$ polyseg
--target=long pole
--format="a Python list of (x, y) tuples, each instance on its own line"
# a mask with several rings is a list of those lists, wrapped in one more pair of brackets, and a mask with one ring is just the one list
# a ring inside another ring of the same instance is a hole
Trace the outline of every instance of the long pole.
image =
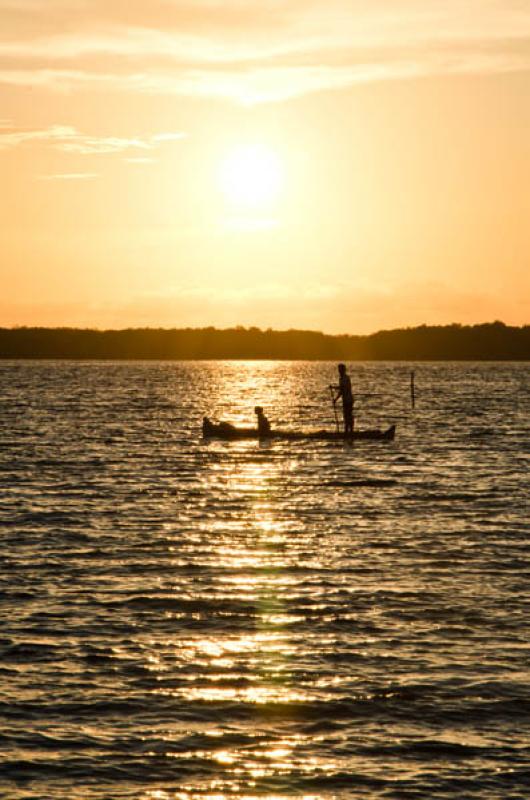
[(329, 385), (329, 389), (332, 403), (334, 411), (334, 414), (337, 432), (338, 434), (340, 431), (339, 422), (337, 413), (336, 404), (334, 397), (333, 387)]
[(415, 407), (415, 375), (414, 371), (411, 371), (410, 378), (410, 384), (411, 406), (413, 410)]

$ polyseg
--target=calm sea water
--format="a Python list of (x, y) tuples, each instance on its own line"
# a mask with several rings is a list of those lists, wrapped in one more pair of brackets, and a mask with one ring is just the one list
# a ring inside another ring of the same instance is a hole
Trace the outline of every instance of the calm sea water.
[(382, 393), (357, 402), (360, 427), (398, 425), (394, 443), (203, 442), (199, 433), (202, 414), (252, 425), (254, 404), (264, 405), (273, 425), (290, 428), (335, 426), (327, 386), (336, 377), (334, 364), (273, 362), (165, 363), (4, 362), (0, 364), (0, 528), (1, 532), (0, 793), (7, 798), (182, 800), (196, 798), (528, 798), (530, 794), (530, 657), (529, 558), (530, 366), (521, 364), (416, 364), (417, 407), (410, 410), (408, 364), (353, 364), (351, 372), (356, 391)]

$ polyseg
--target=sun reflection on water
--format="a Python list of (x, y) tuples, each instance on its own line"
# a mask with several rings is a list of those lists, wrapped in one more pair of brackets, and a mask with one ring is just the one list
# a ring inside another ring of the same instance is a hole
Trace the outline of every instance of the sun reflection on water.
[[(155, 695), (213, 707), (239, 704), (249, 718), (254, 744), (242, 748), (225, 746), (225, 726), (209, 728), (206, 734), (213, 748), (171, 753), (172, 759), (189, 757), (210, 760), (226, 777), (209, 783), (211, 791), (218, 787), (222, 799), (229, 784), (233, 793), (237, 782), (250, 789), (255, 781), (277, 774), (288, 774), (298, 742), (295, 732), (289, 736), (267, 733), (255, 734), (255, 730), (271, 725), (271, 708), (294, 708), (311, 700), (303, 688), (294, 688), (290, 677), (297, 647), (288, 632), (304, 619), (303, 615), (290, 613), (284, 598), (297, 578), (286, 571), (285, 546), (293, 530), (293, 520), (278, 517), (275, 500), (278, 488), (297, 467), (297, 458), (276, 459), (273, 450), (261, 448), (257, 442), (237, 442), (231, 447), (229, 459), (223, 457), (225, 443), (212, 443), (202, 479), (202, 486), (214, 509), (216, 493), (233, 511), (207, 520), (210, 548), (206, 556), (213, 572), (210, 581), (210, 593), (219, 600), (219, 614), (236, 621), (238, 604), (245, 603), (248, 607), (245, 617), (247, 629), (241, 633), (227, 632), (225, 626), (204, 636), (194, 632), (179, 635), (164, 643), (164, 650), (173, 650), (174, 658), (165, 659), (149, 658), (148, 669), (161, 675), (160, 685), (152, 691)], [(218, 416), (236, 424), (254, 424), (252, 408), (259, 404), (270, 410), (281, 407), (283, 401), (271, 391), (270, 372), (278, 366), (268, 362), (243, 364), (237, 361), (238, 388), (225, 386), (226, 394), (239, 399), (225, 411), (222, 398), (223, 386), (218, 387)], [(182, 671), (175, 686), (165, 680), (175, 667), (175, 663), (195, 667)], [(223, 374), (229, 384), (231, 372), (229, 364)], [(289, 390), (288, 386), (280, 384), (282, 393)], [(179, 611), (171, 617), (177, 622)]]

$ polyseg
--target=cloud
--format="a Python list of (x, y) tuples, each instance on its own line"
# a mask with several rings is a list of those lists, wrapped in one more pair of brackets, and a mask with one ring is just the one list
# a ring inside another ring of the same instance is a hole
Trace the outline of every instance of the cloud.
[(355, 0), (273, 0), (266, 4), (252, 0), (153, 0), (149, 3), (131, 0), (126, 5), (116, 0), (81, 4), (74, 16), (70, 3), (63, 1), (0, 2), (5, 21), (0, 39), (0, 82), (69, 91), (81, 89), (191, 95), (222, 98), (247, 103), (282, 100), (306, 93), (349, 86), (356, 83), (430, 75), (467, 73), (479, 74), (530, 69), (530, 6), (517, 0)]
[(432, 51), (420, 55), (413, 53), (392, 54), (378, 60), (372, 58), (358, 59), (352, 64), (336, 64), (336, 57), (311, 64), (294, 64), (257, 66), (251, 63), (245, 69), (213, 68), (153, 69), (141, 72), (100, 74), (80, 71), (48, 69), (8, 71), (0, 69), (0, 83), (59, 91), (76, 92), (81, 91), (170, 95), (227, 100), (246, 105), (283, 101), (296, 97), (322, 91), (342, 89), (359, 84), (433, 76), (452, 75), (483, 75), (530, 70), (530, 38), (527, 53), (507, 50), (491, 52), (482, 47), (476, 50)]
[(41, 175), (37, 177), (41, 180), (80, 180), (93, 179), (99, 176), (95, 173), (57, 173), (55, 174)]
[(57, 125), (43, 129), (29, 130), (23, 130), (0, 125), (0, 149), (10, 148), (29, 143), (40, 142), (50, 145), (55, 149), (65, 152), (87, 155), (120, 153), (131, 150), (152, 151), (165, 142), (173, 142), (183, 138), (187, 135), (182, 132), (159, 133), (147, 138), (99, 137), (87, 135), (80, 132), (73, 127)]
[(148, 157), (129, 157), (124, 159), (127, 163), (140, 164), (151, 164), (156, 163), (157, 159), (152, 158)]
[(509, 299), (472, 289), (458, 290), (447, 284), (432, 281), (418, 284), (399, 284), (382, 288), (363, 285), (342, 284), (291, 286), (272, 284), (233, 287), (175, 286), (137, 296), (118, 306), (109, 302), (97, 309), (107, 325), (137, 325), (177, 327), (215, 325), (219, 327), (238, 325), (285, 328), (296, 327), (338, 333), (369, 333), (382, 328), (418, 325), (429, 321), (430, 325), (457, 322), (470, 324), (500, 317), (512, 324), (522, 324), (528, 317), (528, 302), (522, 300), (517, 304)]
[(500, 295), (474, 289), (456, 289), (449, 284), (434, 282), (397, 284), (383, 288), (350, 284), (287, 286), (283, 284), (274, 284), (239, 286), (208, 286), (178, 285), (123, 298), (89, 301), (80, 298), (60, 303), (42, 301), (19, 303), (0, 302), (0, 313), (5, 325), (63, 325), (103, 327), (201, 327), (205, 326), (230, 327), (235, 325), (320, 330), (330, 333), (369, 333), (383, 329), (429, 324), (446, 324), (455, 322), (471, 324), (499, 318), (512, 325), (528, 324), (529, 301), (527, 292), (515, 300), (508, 293)]

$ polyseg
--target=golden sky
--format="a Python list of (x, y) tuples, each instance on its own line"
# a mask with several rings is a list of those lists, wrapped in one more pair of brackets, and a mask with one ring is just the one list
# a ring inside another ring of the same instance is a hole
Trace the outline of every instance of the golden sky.
[(358, 333), (405, 325), (502, 320), (511, 324), (530, 323), (530, 0), (49, 0), (0, 0), (0, 266), (1, 272), (0, 325), (157, 326), (250, 325)]

